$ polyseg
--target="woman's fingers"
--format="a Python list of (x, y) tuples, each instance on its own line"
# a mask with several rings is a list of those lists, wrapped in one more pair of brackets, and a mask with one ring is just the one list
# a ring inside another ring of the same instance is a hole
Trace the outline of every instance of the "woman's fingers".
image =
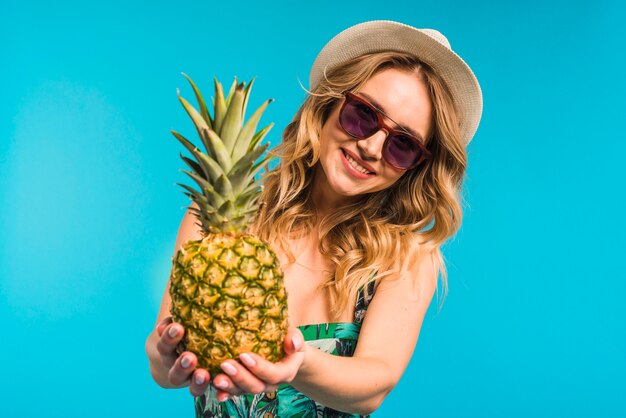
[(180, 387), (191, 383), (190, 378), (197, 364), (197, 360), (196, 355), (188, 351), (181, 354), (170, 369), (168, 375), (169, 382), (174, 385)]
[(189, 386), (190, 393), (194, 396), (201, 396), (206, 390), (210, 383), (210, 375), (207, 370), (200, 368), (196, 369), (197, 363), (197, 358), (194, 353), (188, 352), (184, 352), (179, 356), (177, 352), (177, 348), (184, 336), (184, 329), (182, 325), (173, 322), (171, 317), (167, 317), (157, 324), (156, 329), (159, 339), (156, 346), (157, 350), (162, 357), (164, 364), (169, 368), (168, 379), (173, 386), (180, 387)]
[(237, 395), (241, 392), (256, 394), (276, 390), (279, 385), (284, 382), (290, 382), (296, 375), (304, 359), (304, 339), (301, 332), (296, 328), (290, 328), (284, 342), (286, 356), (277, 363), (273, 363), (254, 353), (244, 353), (239, 356), (240, 363), (234, 359), (225, 361), (220, 365), (225, 374), (216, 376), (213, 383), (216, 388), (232, 395)]
[(172, 317), (170, 316), (165, 318), (157, 324), (156, 329), (158, 336), (161, 337), (163, 333), (163, 332), (167, 326), (168, 325), (173, 322)]
[(221, 393), (233, 396), (236, 395), (240, 395), (244, 393), (240, 388), (236, 386), (230, 378), (224, 373), (219, 373), (213, 380), (213, 384), (218, 391), (218, 398), (221, 402), (220, 395)]
[(196, 369), (193, 373), (191, 378), (190, 389), (190, 393), (194, 396), (201, 396), (205, 392), (208, 387), (210, 383), (210, 376), (207, 370), (203, 369)]
[(284, 349), (287, 354), (292, 354), (304, 350), (304, 338), (302, 332), (298, 328), (294, 327), (289, 327), (286, 337), (284, 341)]
[(229, 377), (223, 373), (219, 373), (213, 380), (213, 384), (217, 390), (217, 394), (216, 396), (219, 402), (223, 402), (228, 400), (232, 396), (242, 395), (245, 392), (238, 387), (237, 387)]
[[(300, 331), (296, 328), (290, 328), (284, 343), (286, 355), (279, 363), (272, 363), (253, 353), (242, 354), (239, 359), (243, 364), (234, 359), (225, 361), (221, 367), (225, 374), (219, 374), (213, 379), (213, 384), (217, 390), (218, 400), (223, 401), (229, 397), (249, 393), (256, 394), (275, 390), (281, 382), (290, 380), (297, 372), (304, 356), (300, 351), (304, 351), (304, 340)], [(185, 352), (178, 356), (177, 348), (184, 336), (184, 328), (180, 324), (173, 322), (170, 316), (159, 323), (156, 328), (157, 332), (160, 337), (157, 343), (157, 350), (163, 358), (164, 363), (169, 367), (168, 379), (173, 386), (178, 387), (189, 386), (190, 393), (194, 396), (201, 396), (209, 386), (211, 377), (206, 369), (196, 369), (198, 360), (195, 354), (190, 352)]]
[(254, 353), (244, 353), (239, 356), (240, 361), (253, 376), (269, 386), (275, 387), (283, 383), (289, 383), (294, 379), (303, 362), (305, 348), (304, 339), (300, 330), (293, 327), (289, 329), (284, 342), (284, 346), (286, 354), (282, 359), (275, 363), (268, 361), (262, 357)]
[(266, 360), (262, 357), (254, 353), (245, 353), (240, 355), (240, 360), (253, 375), (268, 385), (278, 386), (282, 383), (290, 383), (296, 375), (303, 361), (303, 355), (296, 353), (286, 356), (277, 363), (273, 363)]
[(157, 350), (160, 354), (164, 356), (170, 355), (175, 355), (177, 346), (183, 338), (184, 331), (183, 327), (179, 324), (175, 323), (171, 323), (165, 327), (157, 343)]
[[(253, 353), (244, 353), (239, 356), (241, 361), (254, 376), (270, 385), (276, 385), (285, 379), (286, 375), (285, 371), (285, 367), (281, 367), (279, 363), (272, 363)], [(280, 360), (282, 362), (289, 357), (289, 355)]]
[(267, 384), (255, 376), (245, 367), (235, 360), (227, 360), (220, 365), (222, 369), (236, 387), (233, 387), (232, 390), (223, 389), (234, 395), (239, 390), (246, 393), (258, 394), (267, 391)]

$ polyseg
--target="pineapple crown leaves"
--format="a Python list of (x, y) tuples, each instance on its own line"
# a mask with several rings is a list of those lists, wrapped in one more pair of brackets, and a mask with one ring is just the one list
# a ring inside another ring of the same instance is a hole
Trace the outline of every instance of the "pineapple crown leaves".
[(260, 144), (272, 127), (272, 123), (257, 131), (257, 127), (262, 115), (272, 99), (266, 100), (245, 122), (245, 113), (254, 78), (247, 84), (241, 83), (235, 78), (226, 97), (221, 84), (214, 78), (215, 96), (212, 101), (213, 117), (210, 113), (202, 94), (192, 79), (183, 73), (193, 90), (198, 104), (198, 110), (177, 92), (180, 102), (194, 124), (201, 142), (203, 150), (197, 147), (184, 136), (173, 130), (172, 133), (190, 153), (193, 158), (188, 158), (181, 153), (181, 157), (190, 170), (182, 170), (199, 186), (199, 191), (186, 185), (178, 184), (185, 190), (185, 194), (199, 206), (200, 210), (194, 210), (206, 232), (234, 232), (243, 231), (249, 224), (253, 215), (258, 211), (256, 205), (261, 189), (262, 179), (256, 178), (260, 170), (266, 167), (271, 158), (269, 154), (261, 158), (269, 146)]

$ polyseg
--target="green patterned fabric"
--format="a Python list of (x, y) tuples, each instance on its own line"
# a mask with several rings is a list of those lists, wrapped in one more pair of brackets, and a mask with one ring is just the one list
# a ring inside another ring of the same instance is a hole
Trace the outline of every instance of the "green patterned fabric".
[[(211, 384), (203, 395), (195, 398), (196, 418), (230, 417), (235, 418), (335, 418), (364, 417), (368, 416), (345, 413), (324, 406), (306, 396), (290, 385), (282, 385), (274, 392), (255, 395), (251, 394), (234, 397), (225, 402), (217, 402), (217, 391)], [(352, 356), (356, 347), (361, 326), (368, 305), (374, 294), (374, 280), (368, 285), (366, 290), (362, 288), (359, 292), (355, 307), (354, 322), (329, 323), (300, 326), (306, 343), (327, 353), (347, 357)]]

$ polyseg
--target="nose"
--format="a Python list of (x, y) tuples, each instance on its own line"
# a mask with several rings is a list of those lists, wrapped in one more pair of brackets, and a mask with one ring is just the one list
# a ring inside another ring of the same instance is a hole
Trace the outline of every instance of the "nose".
[(382, 128), (370, 136), (366, 138), (361, 139), (357, 141), (357, 146), (364, 160), (369, 160), (376, 161), (382, 159), (382, 151), (383, 145), (389, 133), (383, 128)]

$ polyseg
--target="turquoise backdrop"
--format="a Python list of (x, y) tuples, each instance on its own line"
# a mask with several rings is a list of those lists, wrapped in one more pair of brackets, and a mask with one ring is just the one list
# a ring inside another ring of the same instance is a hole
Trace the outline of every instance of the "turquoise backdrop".
[(338, 31), (364, 20), (390, 19), (441, 30), (474, 70), (483, 87), (485, 110), (480, 128), (469, 148), (469, 166), (465, 190), (465, 219), (459, 234), (443, 247), (449, 270), (450, 292), (440, 312), (432, 304), (412, 360), (402, 379), (374, 417), (626, 417), (626, 276), (624, 272), (626, 225), (625, 171), (626, 85), (624, 81), (626, 7), (620, 1), (395, 1), (291, 2), (133, 1), (110, 0), (106, 2), (62, 1), (5, 1), (0, 12), (0, 315), (2, 319), (0, 417), (193, 417), (192, 399), (187, 390), (162, 390), (151, 380), (143, 342), (152, 328), (167, 277), (177, 228), (187, 200), (175, 183), (184, 180), (181, 147), (168, 131), (173, 128), (193, 136), (193, 130), (176, 97), (176, 88), (192, 96), (181, 72), (187, 73), (209, 92), (214, 75), (228, 85), (234, 75), (246, 80), (256, 76), (252, 107), (269, 97), (275, 98), (263, 119), (277, 124), (270, 136), (274, 144), (305, 96), (298, 82), (308, 85), (308, 70), (319, 49)]

